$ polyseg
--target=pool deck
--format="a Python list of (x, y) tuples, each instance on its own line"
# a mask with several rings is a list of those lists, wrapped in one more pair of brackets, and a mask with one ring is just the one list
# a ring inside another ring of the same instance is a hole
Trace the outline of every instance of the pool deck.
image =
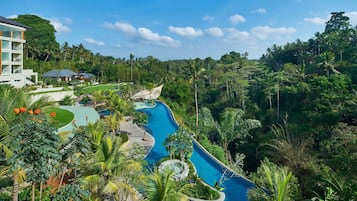
[(138, 144), (144, 147), (147, 155), (155, 144), (155, 139), (147, 132), (142, 128), (137, 125), (138, 124), (133, 123), (132, 119), (128, 117), (125, 117), (123, 121), (121, 121), (120, 126), (120, 130), (125, 132), (128, 133), (129, 140), (127, 144), (127, 148), (132, 148), (134, 144)]

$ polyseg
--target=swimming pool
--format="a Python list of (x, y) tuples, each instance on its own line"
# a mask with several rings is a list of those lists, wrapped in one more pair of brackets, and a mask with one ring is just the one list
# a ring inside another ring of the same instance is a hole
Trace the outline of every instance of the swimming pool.
[[(155, 144), (151, 151), (147, 156), (146, 160), (150, 166), (154, 165), (157, 162), (163, 157), (169, 156), (163, 144), (164, 141), (169, 134), (175, 133), (178, 127), (172, 118), (171, 114), (166, 106), (159, 102), (157, 102), (156, 107), (152, 108), (146, 108), (139, 111), (145, 112), (148, 116), (148, 122), (147, 129), (151, 132), (155, 139)], [(198, 145), (194, 143), (194, 150), (192, 155), (191, 160), (195, 166), (198, 174), (205, 182), (212, 186), (219, 180), (224, 170), (221, 165), (207, 155)], [(248, 189), (254, 185), (246, 179), (239, 177), (235, 177), (228, 180), (223, 183), (224, 190), (223, 191), (226, 195), (226, 201), (248, 201), (247, 195)]]
[(112, 113), (114, 112), (110, 111), (112, 110), (107, 109), (103, 110), (97, 111), (101, 118), (114, 114)]

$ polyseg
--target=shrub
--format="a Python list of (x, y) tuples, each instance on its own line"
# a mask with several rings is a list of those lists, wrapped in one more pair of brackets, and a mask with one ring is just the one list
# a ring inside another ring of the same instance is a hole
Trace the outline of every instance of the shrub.
[(212, 189), (208, 186), (203, 183), (199, 178), (196, 183), (192, 186), (188, 186), (184, 188), (182, 192), (186, 195), (190, 197), (195, 198), (207, 200), (215, 200), (219, 198), (220, 196), (220, 195), (217, 191)]
[(227, 160), (226, 162), (225, 157), (224, 151), (220, 146), (213, 144), (210, 142), (206, 135), (200, 134), (197, 138), (197, 139), (202, 146), (210, 153), (215, 157), (222, 162), (227, 164)]
[(11, 195), (7, 193), (3, 193), (5, 192), (1, 193), (0, 194), (0, 200), (3, 201), (11, 201), (12, 199)]
[(123, 132), (122, 131), (119, 135), (123, 143), (127, 142), (128, 140), (128, 134)]

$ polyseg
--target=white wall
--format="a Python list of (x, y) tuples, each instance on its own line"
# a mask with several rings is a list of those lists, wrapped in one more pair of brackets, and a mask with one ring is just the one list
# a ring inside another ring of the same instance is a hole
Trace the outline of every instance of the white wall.
[[(76, 97), (73, 90), (69, 91), (59, 91), (49, 92), (45, 93), (35, 94), (31, 96), (33, 102), (39, 99), (44, 96), (47, 96), (49, 100), (50, 101), (57, 102), (63, 100), (64, 97), (69, 96), (72, 98), (76, 98)], [(52, 89), (53, 91), (53, 88)]]

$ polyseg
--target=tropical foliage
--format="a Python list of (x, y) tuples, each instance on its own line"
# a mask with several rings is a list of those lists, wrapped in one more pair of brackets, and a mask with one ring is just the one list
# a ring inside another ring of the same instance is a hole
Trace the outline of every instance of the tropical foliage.
[(176, 133), (168, 135), (164, 142), (164, 145), (167, 151), (169, 152), (170, 158), (177, 158), (181, 160), (181, 161), (185, 161), (191, 157), (193, 151), (193, 147), (191, 135), (188, 130), (183, 127), (180, 127), (176, 132)]
[(258, 201), (284, 201), (297, 200), (298, 188), (297, 179), (293, 176), (291, 171), (290, 171), (285, 167), (279, 167), (272, 163), (267, 159), (265, 159), (260, 166), (257, 171), (252, 177), (253, 180), (256, 186), (252, 188), (249, 192), (249, 199)]
[(177, 201), (184, 196), (183, 195), (179, 193), (178, 184), (172, 179), (173, 171), (167, 171), (162, 174), (156, 168), (150, 177), (147, 188), (148, 196), (150, 201)]
[[(326, 23), (325, 30), (314, 34), (308, 41), (297, 40), (280, 46), (276, 45), (269, 47), (259, 60), (248, 60), (248, 53), (239, 53), (232, 51), (223, 55), (219, 59), (207, 58), (186, 59), (162, 61), (151, 56), (140, 58), (132, 54), (117, 58), (93, 53), (82, 44), (71, 45), (66, 42), (60, 45), (56, 42), (54, 28), (48, 21), (32, 15), (20, 15), (15, 19), (32, 28), (26, 34), (25, 57), (24, 66), (31, 68), (40, 73), (53, 69), (69, 68), (79, 72), (84, 71), (96, 75), (99, 82), (131, 82), (125, 87), (114, 93), (96, 90), (89, 92), (95, 103), (105, 103), (113, 111), (118, 111), (123, 115), (132, 115), (132, 105), (128, 99), (136, 89), (164, 84), (161, 99), (171, 107), (182, 124), (186, 125), (190, 131), (195, 131), (194, 135), (196, 139), (218, 158), (226, 163), (242, 165), (242, 157), (234, 158), (230, 156), (244, 154), (244, 172), (260, 172), (257, 182), (272, 193), (261, 193), (268, 199), (280, 199), (285, 196), (289, 199), (353, 199), (349, 192), (356, 192), (356, 166), (357, 86), (357, 29), (350, 24), (349, 19), (343, 12), (334, 12)], [(116, 165), (101, 169), (96, 163), (105, 164), (111, 162), (106, 160), (103, 153), (109, 153), (102, 143), (119, 143), (111, 133), (117, 132), (118, 128), (108, 120), (87, 126), (84, 131), (90, 144), (90, 152), (79, 163), (92, 167), (64, 167), (57, 163), (55, 168), (63, 168), (58, 172), (69, 174), (65, 169), (87, 170), (86, 175), (97, 175), (101, 182), (92, 182), (94, 188), (89, 188), (92, 197), (103, 197), (107, 196), (118, 197), (119, 191), (108, 188), (124, 184), (130, 185), (122, 195), (126, 196), (132, 195), (131, 187), (137, 182), (121, 180), (127, 177), (117, 172)], [(0, 123), (1, 157), (4, 170), (8, 170), (12, 148), (6, 139), (15, 129), (11, 129), (17, 122), (13, 108), (42, 108), (41, 104), (30, 104), (24, 91), (0, 86)], [(23, 174), (25, 170), (12, 167), (11, 171), (5, 171), (10, 176), (19, 179), (14, 181), (32, 181), (38, 184), (45, 178), (32, 179), (33, 175)], [(125, 161), (130, 162), (130, 157), (120, 155), (118, 165)], [(68, 183), (84, 186), (77, 182), (82, 175), (77, 175), (76, 180)], [(324, 176), (327, 169), (336, 180)], [(274, 189), (286, 189), (280, 193), (276, 194)], [(63, 142), (58, 142), (57, 149), (61, 150)], [(28, 119), (27, 124), (38, 124)], [(274, 182), (262, 182), (267, 178)], [(49, 134), (50, 128), (43, 132)], [(269, 158), (269, 164), (263, 158)], [(54, 172), (50, 169), (45, 174)], [(22, 129), (16, 127), (17, 133)], [(119, 151), (113, 149), (110, 153)], [(300, 190), (294, 190), (297, 185)]]

